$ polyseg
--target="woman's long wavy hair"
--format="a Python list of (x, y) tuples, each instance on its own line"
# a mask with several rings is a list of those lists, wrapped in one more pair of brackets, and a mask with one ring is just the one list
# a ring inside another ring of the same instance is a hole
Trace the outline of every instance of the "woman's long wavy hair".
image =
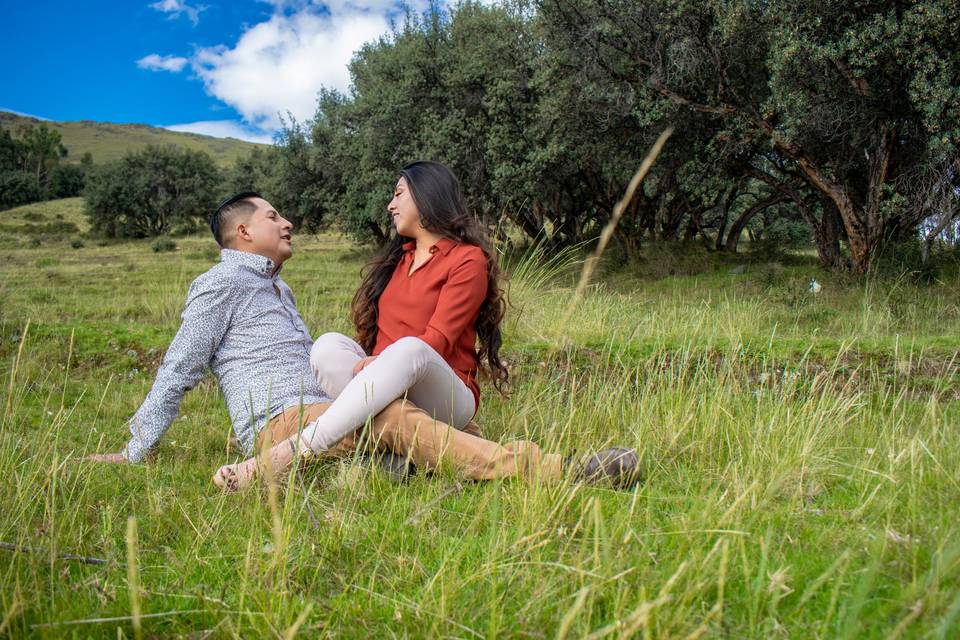
[[(501, 274), (487, 234), (477, 220), (468, 213), (458, 180), (449, 168), (437, 162), (421, 161), (406, 166), (400, 172), (406, 183), (420, 216), (420, 222), (425, 229), (452, 240), (480, 247), (488, 259), (488, 282), (487, 295), (480, 308), (475, 324), (476, 333), (479, 341), (478, 364), (486, 369), (498, 391), (505, 394), (509, 371), (499, 356), (502, 340), (500, 327), (505, 313), (506, 301), (499, 283)], [(377, 339), (379, 300), (403, 255), (402, 245), (412, 239), (397, 234), (387, 245), (364, 269), (362, 282), (352, 301), (352, 317), (357, 333), (357, 341), (367, 354), (372, 353)]]

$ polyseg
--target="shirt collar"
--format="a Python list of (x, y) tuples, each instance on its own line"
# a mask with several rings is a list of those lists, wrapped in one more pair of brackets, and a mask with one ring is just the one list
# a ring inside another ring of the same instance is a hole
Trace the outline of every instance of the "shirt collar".
[[(459, 242), (443, 237), (430, 247), (430, 254), (439, 251), (445, 256), (448, 255), (451, 250), (459, 244)], [(404, 252), (409, 252), (415, 250), (416, 245), (415, 241), (410, 241), (403, 244), (402, 248)]]
[[(248, 267), (259, 274), (266, 276), (272, 276), (274, 269), (274, 262), (267, 257), (252, 253), (224, 248), (221, 251), (221, 261), (227, 263), (236, 264)], [(278, 268), (277, 273), (280, 273)]]

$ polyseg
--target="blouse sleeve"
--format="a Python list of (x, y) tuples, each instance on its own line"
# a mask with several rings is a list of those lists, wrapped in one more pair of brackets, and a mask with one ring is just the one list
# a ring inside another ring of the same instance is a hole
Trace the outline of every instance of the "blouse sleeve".
[(428, 344), (446, 360), (452, 355), (453, 348), (465, 329), (475, 322), (480, 308), (487, 294), (488, 286), (488, 269), (486, 256), (478, 249), (469, 253), (462, 262), (452, 269), (446, 282), (441, 289), (436, 308), (423, 333), (418, 337)]

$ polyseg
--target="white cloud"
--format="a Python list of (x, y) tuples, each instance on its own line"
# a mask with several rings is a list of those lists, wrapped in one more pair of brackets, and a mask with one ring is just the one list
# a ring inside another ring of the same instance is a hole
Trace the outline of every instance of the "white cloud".
[(165, 126), (164, 128), (172, 131), (193, 133), (221, 138), (234, 138), (245, 141), (266, 144), (272, 143), (272, 134), (256, 130), (241, 123), (230, 120), (218, 120), (216, 121), (203, 121)]
[(143, 69), (154, 71), (160, 71), (179, 72), (188, 62), (187, 58), (170, 55), (168, 56), (163, 56), (156, 54), (151, 54), (142, 58), (137, 61), (137, 66)]
[[(264, 0), (275, 7), (271, 18), (248, 29), (232, 47), (224, 45), (199, 49), (192, 59), (193, 70), (202, 80), (208, 93), (236, 109), (247, 123), (265, 130), (274, 130), (280, 127), (280, 114), (290, 113), (299, 120), (311, 119), (315, 113), (317, 95), (322, 86), (347, 91), (350, 82), (347, 66), (352, 56), (364, 43), (375, 40), (389, 30), (389, 17), (399, 11), (398, 0), (330, 0), (322, 4), (300, 0)], [(411, 4), (418, 8), (427, 0), (415, 0)]]
[(168, 19), (175, 19), (182, 15), (186, 15), (195, 27), (199, 21), (199, 14), (209, 7), (205, 5), (200, 5), (192, 6), (182, 0), (160, 0), (149, 5), (152, 8), (158, 11), (169, 14)]
[[(361, 11), (376, 11), (385, 13), (396, 10), (401, 3), (401, 0), (260, 0), (260, 2), (271, 5), (277, 13), (296, 12), (313, 7), (326, 8), (332, 13), (342, 13), (346, 10)], [(404, 3), (417, 11), (428, 7), (428, 0), (414, 0)]]

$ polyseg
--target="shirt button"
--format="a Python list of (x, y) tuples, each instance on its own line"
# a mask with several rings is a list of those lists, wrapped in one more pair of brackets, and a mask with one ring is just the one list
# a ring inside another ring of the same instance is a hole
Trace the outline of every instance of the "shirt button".
[(436, 253), (438, 249), (436, 246), (432, 246), (429, 251), (431, 254)]

